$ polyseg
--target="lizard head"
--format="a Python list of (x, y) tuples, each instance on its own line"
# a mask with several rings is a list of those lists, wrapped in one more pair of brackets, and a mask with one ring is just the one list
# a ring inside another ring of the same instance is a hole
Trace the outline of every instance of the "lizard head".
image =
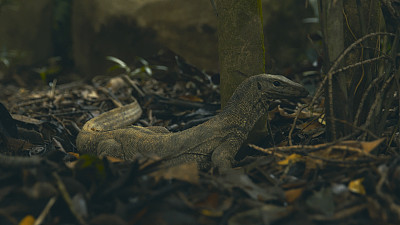
[(248, 79), (253, 79), (255, 87), (260, 94), (264, 97), (264, 96), (269, 99), (286, 99), (306, 97), (308, 95), (308, 91), (300, 84), (292, 81), (285, 77), (280, 75), (261, 74), (259, 75), (255, 75)]

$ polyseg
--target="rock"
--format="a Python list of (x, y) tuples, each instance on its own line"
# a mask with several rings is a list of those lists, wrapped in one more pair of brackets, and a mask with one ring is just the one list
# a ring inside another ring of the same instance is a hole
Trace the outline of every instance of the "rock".
[(199, 0), (144, 0), (87, 0), (73, 2), (73, 46), (75, 63), (80, 70), (92, 76), (104, 73), (111, 63), (106, 63), (105, 57), (109, 55), (122, 59), (127, 63), (131, 63), (135, 56), (148, 56), (154, 54), (163, 46), (172, 50), (200, 68), (218, 69), (218, 61), (216, 27), (216, 17), (209, 1)]
[(52, 27), (53, 4), (53, 0), (39, 0), (31, 1), (13, 0), (10, 5), (5, 6), (0, 9), (0, 56), (7, 57), (10, 61), (10, 63), (17, 63), (20, 65), (30, 65), (47, 60), (48, 58), (52, 56), (53, 51), (51, 31)]

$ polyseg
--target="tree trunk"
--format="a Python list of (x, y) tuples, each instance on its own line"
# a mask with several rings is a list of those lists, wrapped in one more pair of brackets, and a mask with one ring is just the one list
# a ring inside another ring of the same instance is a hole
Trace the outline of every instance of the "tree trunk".
[(221, 103), (223, 108), (237, 86), (246, 78), (241, 73), (245, 74), (248, 76), (264, 73), (265, 71), (264, 42), (262, 20), (261, 0), (216, 0), (218, 16), (218, 47), (220, 67), (221, 86)]
[[(221, 106), (224, 107), (238, 85), (245, 79), (250, 76), (265, 73), (265, 59), (264, 40), (262, 18), (262, 9), (261, 0), (215, 0), (218, 17), (218, 48), (220, 68), (220, 76)], [(253, 142), (266, 135), (266, 118), (264, 115), (256, 124), (253, 130), (249, 135), (249, 139)]]

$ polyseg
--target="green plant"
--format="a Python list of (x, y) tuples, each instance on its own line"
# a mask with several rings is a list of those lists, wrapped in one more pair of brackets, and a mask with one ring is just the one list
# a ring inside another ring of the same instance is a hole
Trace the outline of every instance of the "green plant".
[(143, 65), (135, 69), (132, 69), (123, 61), (122, 60), (112, 56), (107, 56), (106, 59), (115, 63), (115, 65), (110, 68), (109, 71), (112, 71), (116, 69), (121, 69), (125, 70), (125, 73), (130, 76), (136, 78), (142, 78), (142, 79), (150, 77), (153, 75), (153, 71), (154, 69), (166, 71), (168, 70), (168, 68), (164, 66), (158, 65), (150, 65), (148, 61), (140, 57), (137, 57), (138, 61)]
[(43, 82), (46, 82), (47, 80), (47, 76), (49, 75), (53, 75), (58, 73), (61, 71), (61, 67), (59, 63), (61, 61), (61, 57), (53, 57), (48, 59), (48, 65), (44, 66), (40, 68), (35, 68), (34, 71), (38, 73), (40, 76)]

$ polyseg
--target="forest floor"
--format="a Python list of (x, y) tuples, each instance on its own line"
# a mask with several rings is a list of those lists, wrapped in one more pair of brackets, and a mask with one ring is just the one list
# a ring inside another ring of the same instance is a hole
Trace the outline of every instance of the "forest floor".
[[(231, 172), (221, 175), (211, 169), (207, 171), (198, 170), (195, 164), (186, 164), (160, 170), (158, 160), (141, 158), (131, 162), (79, 154), (75, 145), (76, 136), (86, 121), (104, 112), (137, 99), (143, 110), (142, 117), (134, 125), (145, 126), (163, 126), (172, 132), (184, 130), (206, 121), (219, 112), (218, 75), (205, 73), (178, 57), (167, 55), (148, 60), (150, 64), (140, 63), (135, 67), (141, 70), (128, 78), (122, 75), (95, 77), (90, 82), (78, 81), (60, 84), (53, 80), (50, 85), (28, 89), (21, 88), (9, 83), (0, 85), (0, 99), (3, 104), (0, 108), (0, 224), (52, 224), (56, 225), (77, 224), (112, 224), (116, 225), (131, 224), (227, 224), (231, 225), (276, 224), (400, 224), (400, 164), (399, 149), (388, 147), (384, 138), (368, 142), (351, 140), (329, 143), (325, 140), (325, 124), (323, 118), (323, 101), (299, 114), (294, 124), (297, 109), (310, 102), (311, 96), (298, 102), (276, 101), (269, 108), (270, 131), (260, 143), (244, 146), (237, 156), (237, 165)], [(318, 83), (318, 78), (302, 77), (291, 77), (301, 83)], [(168, 70), (161, 70), (147, 65), (164, 65)], [(151, 69), (151, 75), (142, 73)]]

